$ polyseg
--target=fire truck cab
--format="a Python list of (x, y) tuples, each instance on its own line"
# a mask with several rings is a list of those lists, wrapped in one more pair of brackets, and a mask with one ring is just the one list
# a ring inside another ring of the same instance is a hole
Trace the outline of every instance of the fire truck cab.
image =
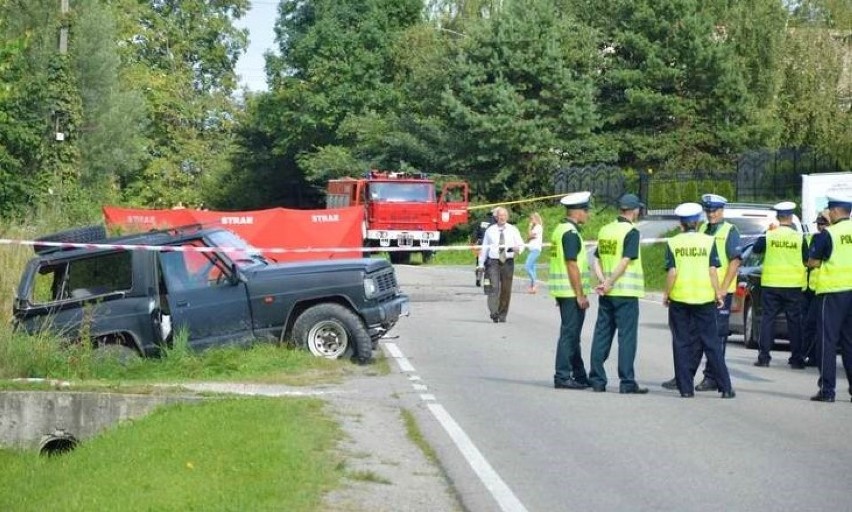
[(329, 180), (327, 194), (327, 208), (337, 208), (351, 206), (363, 206), (365, 210), (365, 220), (362, 232), (365, 246), (387, 248), (392, 263), (409, 263), (412, 252), (420, 252), (425, 263), (435, 252), (428, 249), (441, 242), (441, 231), (447, 231), (458, 225), (467, 223), (469, 187), (466, 182), (447, 182), (443, 186), (439, 197), (436, 193), (436, 184), (424, 174), (418, 173), (386, 172), (373, 170), (362, 178), (344, 178)]

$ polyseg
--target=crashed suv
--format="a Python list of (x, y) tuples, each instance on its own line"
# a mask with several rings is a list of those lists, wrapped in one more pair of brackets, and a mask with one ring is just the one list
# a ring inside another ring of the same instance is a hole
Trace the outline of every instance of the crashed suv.
[(136, 234), (106, 239), (104, 227), (93, 226), (70, 230), (40, 238), (35, 246), (37, 256), (28, 262), (21, 278), (13, 308), (15, 327), (33, 333), (47, 330), (73, 341), (87, 340), (125, 355), (157, 356), (163, 346), (169, 346), (177, 334), (184, 333), (191, 348), (199, 349), (230, 344), (249, 344), (255, 341), (291, 342), (325, 358), (351, 357), (354, 362), (368, 363), (379, 338), (408, 312), (408, 299), (399, 289), (393, 267), (383, 259), (356, 259), (287, 263), (274, 263), (229, 230), (196, 226)]

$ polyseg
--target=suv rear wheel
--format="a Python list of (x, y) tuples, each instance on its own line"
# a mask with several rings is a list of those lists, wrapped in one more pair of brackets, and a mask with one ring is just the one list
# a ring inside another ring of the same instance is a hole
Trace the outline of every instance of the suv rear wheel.
[(296, 344), (307, 349), (316, 356), (334, 359), (352, 355), (359, 362), (368, 362), (372, 354), (371, 339), (359, 317), (345, 307), (338, 304), (327, 303), (313, 306), (304, 311), (296, 320), (293, 327), (293, 337)]

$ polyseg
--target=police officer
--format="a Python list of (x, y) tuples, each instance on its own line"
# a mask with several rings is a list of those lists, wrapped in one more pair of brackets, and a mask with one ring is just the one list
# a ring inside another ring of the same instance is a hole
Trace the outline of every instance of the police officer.
[[(802, 327), (801, 331), (802, 343), (802, 348), (805, 358), (805, 366), (816, 367), (817, 363), (815, 353), (817, 342), (817, 330), (818, 312), (821, 308), (821, 299), (815, 295), (816, 283), (818, 279), (819, 269), (807, 267), (807, 286), (803, 293), (802, 310)], [(830, 223), (828, 209), (822, 211), (815, 221), (817, 233), (805, 235), (810, 249), (814, 237), (828, 236), (825, 230)]]
[(717, 315), (715, 309), (724, 306), (726, 292), (720, 286), (717, 269), (721, 266), (714, 237), (697, 231), (702, 206), (696, 203), (683, 203), (676, 208), (675, 213), (680, 219), (682, 232), (668, 240), (666, 254), (667, 279), (662, 303), (669, 308), (669, 325), (672, 333), (676, 383), (682, 397), (689, 398), (694, 396), (693, 380), (696, 369), (694, 362), (695, 345), (700, 343), (707, 358), (707, 362), (721, 392), (721, 398), (735, 398), (723, 352), (723, 345), (715, 327)]
[(637, 347), (638, 316), (639, 312), (638, 299), (644, 296), (644, 278), (640, 250), (640, 234), (634, 224), (643, 205), (635, 194), (626, 194), (619, 199), (620, 214), (617, 219), (601, 228), (598, 235), (598, 244), (593, 262), (593, 269), (599, 283), (595, 291), (600, 295), (599, 308), (592, 342), (589, 380), (594, 391), (599, 392), (606, 391), (607, 380), (604, 364), (609, 355), (614, 334), (618, 330), (618, 373), (620, 381), (619, 392), (623, 394), (646, 394), (648, 389), (637, 386), (634, 376), (634, 363)]
[(803, 299), (802, 289), (807, 286), (806, 264), (808, 255), (806, 242), (803, 234), (798, 231), (792, 222), (793, 212), (796, 206), (795, 202), (785, 201), (774, 205), (779, 225), (756, 240), (752, 249), (755, 254), (764, 254), (761, 281), (761, 298), (762, 314), (759, 341), (759, 354), (755, 366), (768, 367), (771, 359), (770, 351), (774, 341), (774, 327), (776, 317), (782, 310), (786, 315), (790, 344), (790, 356), (787, 363), (794, 369), (805, 369), (804, 354), (801, 336), (801, 303)]
[(829, 193), (827, 196), (830, 219), (832, 223), (826, 230), (827, 236), (814, 237), (807, 266), (820, 269), (815, 292), (821, 300), (821, 310), (819, 314), (822, 322), (818, 324), (818, 343), (816, 353), (819, 363), (820, 377), (818, 381), (819, 391), (810, 399), (814, 401), (831, 402), (835, 401), (836, 373), (836, 354), (839, 345), (848, 383), (852, 394), (852, 223), (849, 219), (852, 208), (852, 197)]
[(578, 192), (564, 196), (560, 201), (566, 208), (567, 218), (554, 229), (551, 238), (551, 255), (549, 269), (549, 293), (555, 298), (559, 308), (561, 321), (555, 361), (554, 387), (558, 389), (584, 389), (590, 386), (581, 355), (580, 338), (586, 311), (589, 306), (590, 276), (585, 247), (579, 228), (588, 221), (591, 192)]
[[(740, 234), (736, 226), (724, 220), (724, 208), (728, 201), (722, 196), (714, 194), (704, 194), (701, 198), (701, 205), (708, 220), (699, 226), (698, 231), (714, 237), (718, 256), (721, 264), (718, 274), (721, 289), (726, 292), (723, 307), (716, 310), (716, 317), (717, 335), (720, 339), (723, 358), (729, 331), (730, 309), (733, 296), (737, 283), (737, 274), (741, 261)], [(695, 391), (715, 391), (720, 389), (710, 366), (705, 363), (703, 380), (695, 387)], [(704, 352), (699, 344), (695, 348), (693, 363), (693, 372), (697, 371)], [(676, 389), (676, 381), (673, 379), (663, 383), (663, 387), (669, 389)]]

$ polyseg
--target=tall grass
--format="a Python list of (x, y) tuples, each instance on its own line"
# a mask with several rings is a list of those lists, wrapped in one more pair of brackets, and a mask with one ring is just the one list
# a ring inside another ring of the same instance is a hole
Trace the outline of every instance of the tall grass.
[(60, 457), (44, 458), (28, 452), (0, 451), (0, 510), (25, 512), (49, 510), (59, 512), (104, 510), (213, 511), (260, 510), (321, 511), (323, 495), (340, 484), (343, 475), (339, 457), (333, 452), (342, 433), (326, 412), (324, 404), (316, 399), (241, 398), (237, 399), (209, 399), (199, 404), (184, 403), (162, 407), (146, 417), (125, 423), (83, 443), (76, 449)]

